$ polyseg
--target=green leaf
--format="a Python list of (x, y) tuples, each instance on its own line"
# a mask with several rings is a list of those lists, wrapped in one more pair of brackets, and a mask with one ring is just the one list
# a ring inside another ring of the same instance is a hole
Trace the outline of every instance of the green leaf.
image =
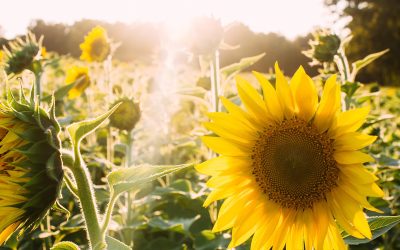
[(222, 73), (229, 76), (230, 75), (234, 73), (239, 72), (249, 67), (257, 62), (263, 57), (265, 56), (265, 53), (263, 53), (256, 56), (243, 58), (237, 63), (232, 64), (225, 67), (221, 69), (221, 73)]
[(72, 242), (68, 241), (62, 241), (64, 242), (60, 242), (56, 244), (51, 247), (51, 250), (80, 250), (79, 246)]
[[(72, 83), (66, 85), (60, 88), (54, 92), (54, 96), (55, 100), (59, 100), (61, 99), (68, 94), (68, 93), (79, 81), (79, 80)], [(47, 95), (40, 100), (45, 101), (47, 102), (51, 100), (52, 96), (53, 95)]]
[(96, 118), (75, 123), (72, 124), (67, 127), (67, 129), (70, 135), (72, 142), (75, 147), (77, 147), (82, 139), (86, 136), (94, 131), (117, 109), (120, 104), (121, 103), (118, 103), (108, 111), (105, 113)]
[(110, 250), (131, 250), (131, 248), (127, 245), (120, 241), (112, 237), (108, 236), (106, 236), (107, 249)]
[(134, 167), (126, 168), (122, 168), (115, 170), (108, 175), (107, 178), (110, 188), (114, 193), (114, 195), (118, 195), (123, 192), (134, 189), (139, 189), (142, 184), (149, 182), (166, 175), (183, 169), (194, 165), (192, 164), (184, 164), (182, 165), (141, 165)]
[(389, 51), (389, 49), (388, 49), (375, 53), (371, 54), (362, 59), (357, 61), (352, 64), (353, 71), (352, 72), (352, 76), (355, 77), (359, 70), (370, 64), (372, 62), (380, 57)]
[(370, 241), (375, 239), (382, 235), (388, 231), (400, 222), (400, 216), (375, 216), (373, 217), (369, 217), (368, 220), (371, 230), (372, 234), (372, 238), (371, 240), (366, 238), (364, 239), (358, 239), (345, 233), (341, 236), (343, 236), (346, 243), (346, 244), (355, 245), (366, 243), (370, 242)]

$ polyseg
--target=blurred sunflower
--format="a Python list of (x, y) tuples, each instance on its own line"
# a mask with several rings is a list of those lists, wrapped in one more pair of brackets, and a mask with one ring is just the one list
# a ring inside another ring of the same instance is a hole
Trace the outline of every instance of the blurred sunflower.
[(4, 51), (5, 59), (4, 57), (5, 69), (7, 74), (17, 74), (21, 73), (25, 69), (29, 70), (35, 73), (41, 70), (41, 64), (40, 64), (42, 44), (43, 37), (41, 37), (38, 42), (36, 38), (32, 33), (27, 33), (29, 34), (25, 37), (25, 41), (20, 38), (16, 38), (15, 41), (12, 41), (7, 44), (8, 45), (3, 47)]
[(110, 53), (110, 43), (105, 29), (99, 26), (97, 26), (91, 30), (85, 38), (83, 43), (79, 44), (82, 51), (80, 58), (81, 60), (85, 60), (89, 62), (102, 62), (107, 58)]
[(0, 245), (4, 243), (16, 229), (26, 230), (35, 228), (55, 202), (59, 194), (62, 182), (63, 174), (60, 150), (60, 142), (58, 135), (60, 129), (55, 117), (24, 98), (19, 102), (10, 97), (10, 101), (0, 104), (0, 222)]
[(70, 84), (76, 81), (75, 85), (68, 93), (68, 97), (69, 99), (73, 99), (81, 95), (86, 89), (90, 84), (90, 78), (88, 72), (88, 68), (86, 67), (82, 67), (74, 66), (67, 70), (66, 77), (66, 84)]
[(217, 232), (232, 228), (232, 238), (229, 248), (240, 245), (252, 236), (251, 249), (283, 249), (286, 244), (286, 249), (346, 249), (337, 224), (351, 235), (358, 238), (368, 238), (372, 237), (363, 209), (380, 212), (368, 203), (366, 196), (382, 197), (384, 192), (375, 184), (376, 177), (364, 168), (363, 163), (375, 160), (370, 155), (360, 152), (360, 149), (372, 143), (377, 137), (363, 134), (355, 131), (363, 124), (369, 111), (367, 107), (341, 112), (340, 85), (336, 83), (336, 76), (330, 77), (325, 84), (322, 96), (319, 102), (316, 88), (312, 80), (301, 67), (297, 70), (289, 84), (276, 63), (276, 87), (274, 88), (262, 74), (254, 73), (263, 90), (263, 98), (245, 79), (237, 78), (238, 93), (246, 109), (242, 109), (223, 97), (223, 103), (229, 113), (216, 112), (209, 115), (213, 122), (208, 122), (204, 125), (220, 137), (208, 136), (203, 137), (203, 142), (220, 155), (201, 164), (196, 167), (199, 172), (213, 176), (206, 184), (213, 189), (205, 202), (205, 207), (217, 200), (226, 199), (221, 206), (213, 231)]
[(129, 132), (135, 127), (141, 116), (140, 107), (139, 103), (134, 100), (133, 98), (124, 97), (119, 99), (116, 102), (111, 105), (111, 107), (115, 106), (117, 103), (121, 103), (114, 113), (109, 117), (110, 121), (110, 126), (114, 127), (121, 130), (125, 130)]

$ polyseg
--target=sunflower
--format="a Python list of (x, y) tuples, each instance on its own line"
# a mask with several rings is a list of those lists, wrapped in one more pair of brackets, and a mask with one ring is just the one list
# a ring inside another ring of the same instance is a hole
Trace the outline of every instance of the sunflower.
[(23, 98), (22, 101), (16, 101), (9, 93), (10, 101), (0, 104), (0, 222), (0, 245), (4, 243), (15, 230), (26, 230), (35, 228), (55, 202), (59, 194), (62, 182), (63, 174), (59, 140), (58, 135), (60, 128), (54, 116)]
[(119, 103), (121, 103), (114, 113), (109, 117), (110, 121), (110, 126), (114, 127), (121, 130), (125, 130), (129, 132), (132, 131), (140, 119), (141, 115), (139, 102), (135, 102), (133, 98), (123, 97), (119, 99), (113, 104), (110, 106), (112, 107)]
[(4, 60), (5, 62), (5, 70), (7, 74), (17, 74), (21, 73), (25, 69), (35, 72), (41, 67), (40, 63), (41, 57), (41, 53), (43, 37), (41, 37), (38, 42), (35, 36), (29, 32), (25, 37), (25, 41), (20, 38), (16, 38), (14, 41), (10, 41), (7, 45), (3, 47), (5, 56)]
[(105, 29), (99, 26), (97, 26), (91, 30), (85, 38), (83, 43), (79, 44), (82, 51), (80, 58), (81, 60), (85, 60), (89, 62), (102, 62), (107, 58), (110, 53), (110, 43)]
[(301, 66), (288, 83), (276, 63), (276, 84), (275, 89), (261, 73), (254, 73), (262, 87), (263, 97), (243, 78), (237, 77), (237, 89), (245, 109), (240, 108), (227, 99), (222, 97), (222, 102), (229, 113), (217, 112), (208, 114), (212, 121), (204, 124), (219, 136), (203, 136), (203, 143), (220, 155), (197, 166), (199, 172), (212, 176), (207, 185), (213, 189), (203, 205), (207, 206), (214, 201), (225, 199), (220, 209), (213, 231), (218, 232), (232, 228), (232, 237), (229, 248), (240, 245), (252, 236), (251, 249), (289, 249), (345, 249), (346, 247), (340, 233), (342, 228), (354, 237), (371, 239), (372, 235), (363, 209), (380, 212), (368, 203), (366, 196), (382, 197), (384, 192), (374, 183), (377, 179), (375, 175), (366, 170), (363, 164), (374, 160), (371, 156), (358, 150), (374, 142), (376, 137), (356, 132), (364, 122), (369, 111), (367, 107), (341, 112), (340, 85), (336, 83), (336, 75), (332, 76), (326, 81), (320, 101), (314, 83)]
[(68, 95), (69, 99), (73, 99), (81, 95), (90, 84), (90, 78), (88, 72), (88, 68), (86, 67), (82, 67), (74, 66), (67, 70), (66, 77), (66, 83), (69, 84), (76, 82), (74, 87), (68, 92)]

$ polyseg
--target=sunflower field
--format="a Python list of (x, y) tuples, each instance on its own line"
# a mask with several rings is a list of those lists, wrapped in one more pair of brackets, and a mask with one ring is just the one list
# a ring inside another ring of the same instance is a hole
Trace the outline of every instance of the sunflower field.
[(176, 63), (176, 50), (166, 50), (149, 64), (127, 63), (112, 58), (119, 46), (102, 26), (96, 26), (80, 40), (80, 59), (47, 51), (41, 38), (29, 33), (6, 44), (0, 52), (1, 85), (0, 122), (0, 249), (34, 250), (39, 249), (65, 250), (92, 249), (124, 250), (133, 249), (143, 250), (288, 249), (336, 249), (400, 249), (400, 172), (399, 168), (400, 132), (400, 89), (356, 82), (357, 73), (368, 64), (379, 64), (379, 58), (389, 51), (380, 51), (350, 62), (345, 51), (351, 44), (351, 36), (343, 39), (327, 30), (319, 30), (309, 42), (309, 49), (304, 52), (320, 70), (311, 78), (301, 64), (293, 75), (288, 75), (278, 62), (264, 72), (252, 72), (248, 69), (267, 54), (246, 57), (228, 66), (220, 67), (220, 50), (234, 51), (236, 47), (225, 44), (219, 35), (210, 40), (198, 40), (191, 44), (194, 54), (190, 56), (199, 64)]

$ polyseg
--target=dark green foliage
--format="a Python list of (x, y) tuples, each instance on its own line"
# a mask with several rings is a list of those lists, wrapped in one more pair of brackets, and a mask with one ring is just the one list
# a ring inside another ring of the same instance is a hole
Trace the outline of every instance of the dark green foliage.
[(334, 11), (338, 11), (337, 4), (345, 4), (344, 12), (339, 12), (343, 17), (352, 17), (347, 26), (351, 31), (354, 37), (349, 47), (346, 52), (351, 62), (362, 58), (366, 55), (386, 49), (391, 49), (388, 53), (380, 58), (376, 64), (370, 65), (360, 72), (357, 79), (362, 82), (372, 82), (377, 81), (383, 85), (393, 85), (400, 86), (400, 14), (400, 1), (396, 0), (324, 0), (328, 6), (331, 6)]

